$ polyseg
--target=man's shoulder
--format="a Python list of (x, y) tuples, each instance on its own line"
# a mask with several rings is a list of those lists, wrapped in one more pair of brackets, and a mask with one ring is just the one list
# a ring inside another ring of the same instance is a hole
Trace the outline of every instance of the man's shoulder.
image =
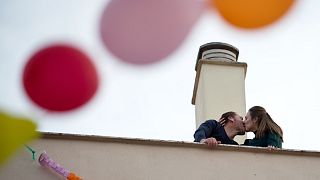
[(210, 119), (205, 121), (206, 124), (210, 124), (211, 126), (218, 127), (222, 127), (222, 126), (218, 121), (213, 119)]
[(209, 119), (204, 122), (213, 123), (217, 124), (218, 122), (218, 121), (213, 119)]

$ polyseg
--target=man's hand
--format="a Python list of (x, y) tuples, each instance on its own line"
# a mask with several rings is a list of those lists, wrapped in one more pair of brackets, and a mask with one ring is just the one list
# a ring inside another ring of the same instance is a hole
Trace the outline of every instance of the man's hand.
[(221, 117), (219, 120), (219, 122), (223, 127), (225, 125), (227, 120), (225, 118)]
[(203, 139), (199, 142), (201, 143), (208, 144), (208, 146), (212, 148), (215, 147), (219, 144), (221, 144), (221, 141), (217, 141), (215, 138), (211, 137), (212, 138)]

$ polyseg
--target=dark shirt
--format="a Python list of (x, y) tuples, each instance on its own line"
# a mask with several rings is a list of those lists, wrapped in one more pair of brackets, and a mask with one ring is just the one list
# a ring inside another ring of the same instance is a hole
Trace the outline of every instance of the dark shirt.
[(207, 121), (201, 124), (194, 134), (195, 142), (199, 142), (203, 139), (205, 139), (211, 137), (215, 138), (217, 141), (221, 141), (222, 144), (227, 144), (238, 145), (238, 143), (228, 137), (225, 130), (223, 126), (215, 120), (207, 120)]
[(256, 146), (263, 147), (274, 146), (280, 148), (282, 148), (282, 141), (281, 137), (277, 134), (273, 132), (267, 132), (266, 135), (261, 138), (256, 138), (256, 137), (252, 139), (246, 139), (244, 143), (244, 145), (249, 146)]

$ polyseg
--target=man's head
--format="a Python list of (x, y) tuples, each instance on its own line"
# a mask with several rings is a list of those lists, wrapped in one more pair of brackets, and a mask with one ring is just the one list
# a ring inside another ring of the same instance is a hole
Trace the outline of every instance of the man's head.
[(235, 130), (235, 132), (236, 130), (238, 135), (244, 135), (245, 133), (245, 128), (244, 124), (243, 119), (241, 116), (234, 112), (230, 111), (231, 112), (227, 112), (223, 114), (222, 114), (221, 118), (225, 119), (225, 127), (231, 128)]

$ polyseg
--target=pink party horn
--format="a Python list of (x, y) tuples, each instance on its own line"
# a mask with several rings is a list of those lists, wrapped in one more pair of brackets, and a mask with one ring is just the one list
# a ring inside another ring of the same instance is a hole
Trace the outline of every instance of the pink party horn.
[(64, 177), (69, 180), (81, 180), (81, 178), (75, 175), (75, 174), (64, 168), (62, 166), (57, 163), (46, 154), (46, 152), (43, 152), (39, 157), (38, 162), (43, 166), (47, 167), (51, 169), (57, 173), (63, 176)]

